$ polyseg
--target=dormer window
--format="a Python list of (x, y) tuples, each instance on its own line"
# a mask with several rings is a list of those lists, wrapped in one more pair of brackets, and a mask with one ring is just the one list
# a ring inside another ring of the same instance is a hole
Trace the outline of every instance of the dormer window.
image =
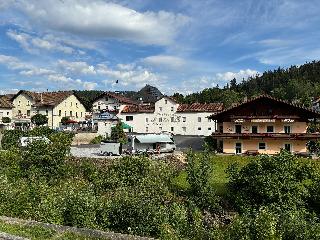
[(165, 104), (169, 103), (168, 102), (168, 100), (165, 100)]

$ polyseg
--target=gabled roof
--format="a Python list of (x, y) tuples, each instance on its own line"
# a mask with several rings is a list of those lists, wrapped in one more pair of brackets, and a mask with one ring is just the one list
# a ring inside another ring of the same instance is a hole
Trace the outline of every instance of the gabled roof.
[(151, 105), (143, 104), (139, 104), (141, 105), (126, 105), (123, 109), (121, 113), (153, 113), (155, 110), (155, 108), (153, 104)]
[(131, 104), (138, 104), (138, 103), (120, 94), (115, 93), (111, 92), (105, 92), (101, 94), (94, 99), (94, 102), (101, 98), (106, 97), (106, 96), (112, 98), (117, 99), (120, 103)]
[(10, 102), (6, 96), (2, 96), (1, 98), (0, 96), (0, 108), (10, 109), (13, 108), (13, 104)]
[(242, 103), (237, 104), (230, 107), (216, 114), (211, 115), (208, 119), (218, 119), (229, 114), (236, 113), (243, 107), (260, 102), (264, 100), (266, 100), (278, 106), (280, 105), (286, 110), (290, 109), (298, 112), (305, 118), (320, 118), (320, 114), (316, 112), (311, 109), (307, 108), (282, 100), (272, 97), (268, 95), (261, 95), (254, 98), (248, 100)]
[(223, 110), (223, 103), (194, 103), (192, 104), (180, 104), (177, 110), (177, 112), (219, 112)]
[[(47, 106), (55, 106), (59, 104), (65, 100), (67, 98), (75, 94), (74, 93), (73, 91), (65, 91), (49, 92), (45, 92), (39, 93), (28, 91), (22, 90), (18, 92), (12, 99), (13, 100), (18, 96), (21, 94), (25, 94), (31, 98), (35, 103), (34, 102), (34, 106), (38, 107)], [(81, 102), (78, 98), (77, 99)]]

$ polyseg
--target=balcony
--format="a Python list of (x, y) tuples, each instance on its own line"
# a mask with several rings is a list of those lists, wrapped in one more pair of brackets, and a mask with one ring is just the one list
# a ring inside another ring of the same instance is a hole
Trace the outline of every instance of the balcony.
[(291, 134), (283, 133), (222, 133), (216, 132), (211, 135), (213, 138), (220, 139), (264, 139), (293, 140), (313, 140), (320, 139), (320, 133), (289, 133)]

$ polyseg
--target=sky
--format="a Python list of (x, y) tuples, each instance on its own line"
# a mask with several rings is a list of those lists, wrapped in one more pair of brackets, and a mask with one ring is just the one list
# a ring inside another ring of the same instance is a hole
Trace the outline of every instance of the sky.
[(82, 90), (101, 90), (108, 91), (137, 90), (148, 84), (158, 87), (165, 94), (179, 93), (187, 94), (218, 85), (225, 86), (231, 79), (236, 78), (238, 82), (248, 78), (276, 68), (302, 64), (309, 61), (319, 60), (320, 52), (320, 1), (316, 0), (142, 0), (0, 0), (0, 94), (9, 93), (22, 89), (37, 91), (49, 91), (77, 89)]

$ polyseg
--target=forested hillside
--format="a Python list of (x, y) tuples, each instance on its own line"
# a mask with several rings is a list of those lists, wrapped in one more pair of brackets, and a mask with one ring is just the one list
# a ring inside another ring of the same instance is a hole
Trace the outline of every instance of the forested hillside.
[(262, 75), (248, 78), (247, 81), (243, 79), (241, 83), (237, 83), (236, 79), (231, 80), (227, 85), (222, 88), (217, 87), (205, 89), (199, 93), (195, 93), (185, 96), (175, 92), (174, 96), (178, 101), (186, 103), (199, 102), (224, 102), (228, 107), (234, 102), (240, 102), (246, 97), (252, 97), (263, 94), (268, 94), (275, 97), (307, 106), (310, 106), (312, 98), (320, 96), (320, 61), (314, 61), (300, 66), (292, 66), (286, 69), (281, 68), (271, 71), (265, 71)]

